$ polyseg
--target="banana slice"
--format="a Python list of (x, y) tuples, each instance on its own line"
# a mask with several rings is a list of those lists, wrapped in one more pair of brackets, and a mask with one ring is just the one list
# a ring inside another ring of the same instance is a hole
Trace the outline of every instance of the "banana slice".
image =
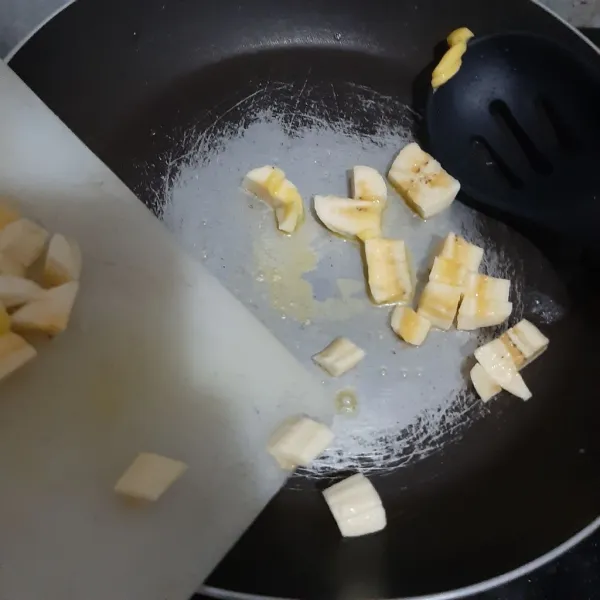
[(541, 333), (539, 329), (526, 319), (524, 319), (508, 330), (505, 335), (522, 357), (517, 359), (521, 369), (530, 364), (546, 350), (549, 344), (549, 339)]
[(43, 271), (44, 283), (49, 287), (54, 287), (66, 283), (79, 280), (82, 266), (82, 259), (80, 247), (76, 241), (67, 238), (60, 234), (54, 234), (50, 241)]
[(470, 271), (477, 272), (483, 257), (483, 249), (470, 243), (463, 238), (451, 232), (445, 240), (441, 252), (439, 256), (443, 258), (451, 259), (465, 266)]
[(440, 257), (436, 257), (429, 276), (429, 281), (442, 283), (462, 288), (465, 286), (469, 272), (465, 266), (458, 262), (452, 259)]
[(355, 537), (370, 534), (384, 529), (386, 525), (386, 514), (378, 493), (370, 481), (363, 475), (358, 473), (324, 490), (323, 495), (343, 537)]
[(334, 435), (330, 428), (323, 424), (304, 416), (296, 416), (288, 419), (281, 424), (272, 435), (267, 446), (267, 450), (277, 461), (281, 467), (287, 470), (293, 470), (298, 466), (307, 466), (323, 452), (330, 444), (333, 439)]
[(418, 309), (418, 314), (428, 320), (434, 326), (447, 331), (452, 325), (456, 316), (462, 293), (460, 288), (446, 284), (430, 281), (426, 285), (420, 297)]
[(411, 307), (397, 306), (392, 313), (391, 322), (391, 326), (394, 332), (403, 340), (412, 345), (418, 346), (422, 344), (426, 338), (432, 325), (426, 318), (416, 313)]
[(313, 361), (327, 372), (334, 377), (339, 377), (357, 365), (365, 356), (365, 352), (347, 338), (341, 337), (337, 338), (323, 350), (319, 353), (313, 356)]
[(268, 165), (249, 171), (244, 178), (243, 187), (248, 191), (258, 197), (274, 209), (279, 229), (287, 234), (295, 231), (302, 222), (304, 217), (304, 208), (302, 199), (295, 185), (286, 179), (285, 173), (279, 168)]
[(376, 202), (364, 200), (357, 200), (329, 195), (325, 196), (316, 195), (314, 199), (315, 212), (320, 220), (330, 231), (346, 237), (356, 237), (363, 240), (381, 236), (382, 205)]
[(519, 373), (510, 351), (506, 346), (501, 339), (496, 339), (478, 348), (475, 352), (475, 357), (488, 375), (493, 381), (512, 394), (524, 400), (528, 400), (532, 395)]
[(44, 295), (44, 290), (34, 282), (24, 278), (7, 275), (0, 275), (0, 302), (7, 308), (13, 308), (39, 299)]
[(495, 326), (503, 323), (511, 315), (513, 307), (512, 302), (493, 300), (477, 297), (465, 297), (460, 306), (457, 319), (457, 329), (462, 330), (474, 330), (479, 328)]
[(402, 196), (408, 205), (424, 219), (428, 218), (449, 207), (454, 200), (460, 188), (460, 183), (448, 174), (434, 158), (425, 152), (415, 143), (410, 143), (402, 149), (394, 161), (388, 173), (388, 178), (392, 185)]
[(140, 453), (116, 484), (114, 490), (118, 494), (136, 499), (148, 501), (157, 501), (174, 482), (181, 477), (188, 467), (185, 463), (155, 454), (147, 453)]
[(509, 298), (511, 282), (507, 279), (497, 278), (476, 273), (469, 273), (466, 279), (465, 286), (465, 296), (482, 298), (497, 301), (502, 301), (507, 302)]
[(352, 169), (350, 181), (351, 193), (352, 198), (359, 200), (372, 201), (385, 203), (387, 199), (387, 186), (384, 179), (380, 173), (372, 167), (364, 166), (356, 166)]
[(20, 219), (10, 223), (0, 231), (0, 254), (12, 261), (25, 267), (29, 267), (41, 255), (49, 235), (47, 231), (32, 221), (25, 219)]
[(404, 242), (400, 240), (394, 240), (379, 238), (365, 240), (365, 254), (367, 266), (369, 288), (373, 299), (378, 304), (406, 303), (411, 301), (414, 293), (414, 286), (409, 256)]
[(26, 331), (40, 331), (53, 336), (65, 330), (68, 324), (79, 286), (78, 282), (70, 282), (46, 291), (37, 299), (18, 309), (11, 317), (13, 328)]
[(470, 372), (470, 377), (477, 393), (482, 400), (482, 401), (487, 402), (502, 390), (501, 386), (496, 383), (487, 373), (483, 367), (477, 362)]

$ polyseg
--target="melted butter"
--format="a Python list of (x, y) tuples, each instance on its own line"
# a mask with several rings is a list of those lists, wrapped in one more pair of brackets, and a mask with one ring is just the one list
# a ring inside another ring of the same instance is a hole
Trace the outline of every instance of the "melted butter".
[(358, 400), (355, 391), (349, 388), (341, 390), (337, 393), (335, 398), (336, 412), (340, 414), (351, 415), (356, 414), (358, 407)]
[(447, 40), (449, 48), (433, 71), (431, 84), (434, 89), (436, 89), (454, 77), (462, 65), (462, 58), (467, 49), (467, 41), (475, 36), (468, 28), (464, 27), (454, 31), (448, 36)]

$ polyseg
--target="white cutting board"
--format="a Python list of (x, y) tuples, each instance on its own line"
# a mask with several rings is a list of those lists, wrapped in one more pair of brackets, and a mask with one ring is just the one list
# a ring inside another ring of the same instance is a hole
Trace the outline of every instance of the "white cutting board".
[[(286, 479), (264, 448), (268, 435), (280, 420), (294, 413), (306, 413), (329, 421), (333, 403), (288, 352), (204, 268), (183, 254), (166, 231), (133, 194), (74, 136), (4, 64), (0, 62), (0, 192), (20, 198), (24, 214), (80, 241), (85, 261), (81, 289), (68, 332), (40, 346), (38, 359), (0, 385), (0, 600), (187, 600)], [(157, 504), (132, 507), (112, 493), (113, 484), (139, 451), (154, 452), (189, 463), (189, 470)]]

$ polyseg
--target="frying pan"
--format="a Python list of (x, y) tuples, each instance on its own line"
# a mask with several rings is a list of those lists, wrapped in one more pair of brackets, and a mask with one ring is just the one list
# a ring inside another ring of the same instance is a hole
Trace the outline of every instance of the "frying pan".
[[(449, 216), (425, 225), (413, 222), (398, 201), (389, 203), (396, 234), (418, 245), (454, 227), (484, 242), (499, 264), (510, 266), (521, 315), (534, 320), (551, 339), (550, 349), (525, 374), (534, 396), (527, 404), (502, 395), (485, 408), (467, 391), (455, 389), (440, 421), (433, 418), (442, 404), (427, 404), (448, 381), (439, 374), (447, 357), (471, 354), (476, 339), (449, 348), (439, 335), (425, 355), (411, 354), (378, 330), (386, 324), (387, 315), (374, 309), (343, 319), (336, 315), (314, 320), (281, 314), (256, 291), (251, 242), (263, 243), (262, 212), (236, 190), (245, 168), (272, 161), (281, 164), (305, 195), (323, 192), (343, 193), (344, 173), (337, 172), (361, 161), (383, 170), (404, 141), (422, 133), (422, 90), (440, 45), (449, 31), (466, 24), (479, 35), (510, 31), (531, 32), (562, 44), (583, 61), (597, 65), (597, 51), (537, 4), (516, 0), (482, 3), (478, 0), (435, 1), (275, 0), (205, 2), (198, 0), (78, 0), (44, 26), (12, 57), (11, 66), (100, 158), (104, 160), (179, 237), (184, 245), (214, 272), (308, 365), (308, 357), (336, 333), (358, 338), (373, 359), (347, 382), (357, 389), (363, 413), (339, 426), (345, 432), (367, 425), (373, 406), (391, 420), (382, 454), (352, 446), (356, 456), (330, 456), (320, 470), (297, 474), (271, 503), (209, 579), (203, 592), (214, 597), (329, 598), (455, 598), (492, 587), (542, 564), (598, 527), (600, 510), (598, 342), (598, 264), (582, 245), (515, 220), (507, 224), (456, 203)], [(357, 468), (369, 473), (385, 504), (389, 526), (378, 535), (342, 541), (318, 492), (333, 480)], [(315, 231), (308, 218), (307, 233), (320, 252), (315, 295), (323, 294), (328, 280), (360, 268), (350, 248)], [(338, 313), (352, 307), (352, 293), (333, 310)], [(188, 212), (173, 214), (177, 196)], [(378, 444), (363, 431), (362, 442)], [(418, 247), (425, 261), (427, 248)]]

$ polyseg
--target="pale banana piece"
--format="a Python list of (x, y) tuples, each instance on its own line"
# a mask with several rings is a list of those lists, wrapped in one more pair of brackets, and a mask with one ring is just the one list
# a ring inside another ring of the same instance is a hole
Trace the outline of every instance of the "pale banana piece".
[(10, 275), (18, 277), (24, 277), (27, 269), (21, 264), (14, 261), (6, 256), (0, 254), (0, 275)]
[(374, 168), (367, 166), (355, 166), (352, 170), (350, 179), (351, 195), (353, 199), (385, 203), (387, 200), (387, 185), (382, 175)]
[(286, 419), (275, 431), (269, 440), (267, 447), (268, 452), (274, 457), (283, 469), (292, 471), (298, 466), (307, 466), (314, 460), (330, 445), (334, 435), (330, 428), (305, 416), (300, 415)]
[(370, 481), (363, 474), (359, 473), (337, 483), (323, 491), (323, 495), (343, 537), (356, 537), (373, 533), (383, 530), (387, 523), (385, 510), (378, 493)]
[(315, 195), (314, 200), (315, 212), (322, 223), (331, 231), (342, 236), (351, 238), (355, 237), (364, 240), (381, 236), (382, 203), (364, 200), (358, 200), (330, 195), (325, 196)]
[(0, 381), (36, 357), (37, 353), (34, 347), (27, 343), (23, 338), (16, 334), (11, 332), (7, 332), (0, 336)]
[(501, 339), (496, 339), (475, 350), (475, 357), (492, 380), (504, 389), (514, 395), (524, 400), (528, 400), (532, 395), (520, 374), (511, 354)]
[(118, 481), (115, 486), (114, 490), (117, 494), (136, 499), (154, 502), (158, 500), (175, 481), (181, 477), (188, 467), (185, 463), (152, 453), (140, 453)]
[(12, 315), (11, 319), (13, 328), (22, 331), (40, 331), (52, 336), (59, 334), (66, 329), (79, 288), (79, 282), (71, 282), (44, 291), (40, 298), (21, 307)]
[(7, 225), (15, 221), (20, 220), (21, 216), (18, 211), (9, 205), (3, 202), (0, 202), (0, 230), (4, 229)]
[(431, 322), (422, 316), (415, 312), (412, 308), (404, 306), (397, 306), (392, 313), (391, 322), (391, 326), (394, 332), (402, 339), (411, 345), (418, 346), (422, 344), (426, 338), (431, 328)]
[(500, 300), (495, 300), (479, 297), (464, 297), (459, 309), (457, 319), (457, 329), (462, 330), (472, 330), (499, 325), (508, 319), (512, 312), (513, 306), (511, 302)]
[(401, 195), (409, 206), (423, 219), (427, 219), (449, 207), (454, 200), (460, 189), (460, 183), (446, 172), (437, 160), (422, 150), (417, 144), (413, 142), (404, 147), (393, 162), (388, 173), (388, 179), (393, 186)]
[(374, 238), (365, 241), (365, 253), (367, 268), (369, 289), (373, 300), (378, 304), (408, 303), (413, 299), (414, 287), (409, 255), (404, 241), (379, 238)]
[(304, 208), (302, 199), (296, 186), (286, 178), (284, 171), (276, 167), (268, 165), (249, 171), (244, 178), (243, 187), (250, 192), (258, 197), (274, 209), (279, 229), (286, 233), (293, 233), (302, 222), (304, 217)]
[(464, 292), (466, 297), (477, 297), (491, 300), (508, 302), (509, 298), (511, 283), (508, 279), (497, 278), (477, 273), (470, 272), (466, 278), (465, 283), (465, 288)]
[(516, 349), (521, 354), (520, 369), (530, 364), (546, 350), (549, 344), (549, 339), (541, 333), (539, 329), (526, 319), (524, 319), (508, 330), (505, 334)]
[(470, 377), (477, 393), (483, 402), (487, 402), (502, 390), (501, 386), (496, 383), (487, 373), (480, 363), (476, 363), (470, 372)]
[(443, 258), (451, 259), (463, 265), (470, 271), (477, 272), (481, 263), (483, 256), (483, 249), (469, 242), (463, 238), (451, 232), (446, 238), (439, 256)]
[(20, 219), (10, 223), (0, 231), (0, 253), (9, 259), (26, 268), (30, 266), (42, 253), (49, 235), (47, 231), (35, 223), (27, 219)]
[(0, 275), (0, 302), (7, 308), (14, 308), (41, 298), (44, 294), (44, 290), (34, 282), (25, 278), (8, 275)]
[(50, 241), (44, 265), (43, 276), (44, 284), (49, 287), (54, 287), (66, 283), (79, 280), (82, 267), (82, 257), (79, 245), (76, 241), (68, 238), (60, 234), (54, 234)]
[(426, 285), (420, 297), (417, 311), (419, 315), (430, 321), (433, 326), (443, 330), (448, 330), (452, 325), (456, 316), (462, 292), (460, 288), (446, 284), (430, 281)]
[(460, 288), (464, 288), (469, 272), (467, 268), (462, 264), (450, 258), (436, 257), (429, 276), (429, 281), (437, 282), (455, 286)]
[(327, 346), (324, 350), (313, 356), (313, 361), (333, 377), (339, 377), (356, 366), (365, 356), (365, 351), (360, 348), (347, 338), (338, 337)]

